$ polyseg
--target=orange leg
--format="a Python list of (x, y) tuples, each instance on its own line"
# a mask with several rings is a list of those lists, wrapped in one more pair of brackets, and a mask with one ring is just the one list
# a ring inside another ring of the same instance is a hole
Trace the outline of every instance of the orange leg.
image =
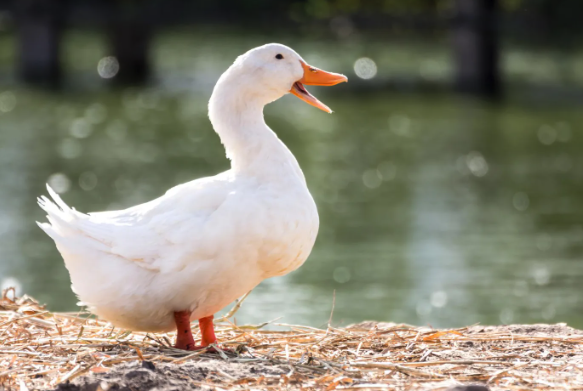
[(174, 312), (174, 317), (177, 329), (177, 337), (175, 346), (177, 349), (190, 350), (195, 347), (194, 339), (192, 335), (190, 324), (190, 312), (186, 311)]
[(205, 347), (218, 342), (214, 332), (214, 325), (213, 321), (214, 317), (213, 315), (199, 319), (199, 325), (201, 332), (202, 336), (201, 343), (201, 347)]
[(190, 350), (198, 350), (206, 347), (216, 342), (216, 337), (214, 333), (214, 329), (213, 320), (214, 316), (210, 316), (199, 319), (199, 324), (202, 336), (201, 342), (201, 346), (196, 346), (192, 334), (190, 324), (190, 312), (186, 311), (174, 312), (174, 317), (177, 329), (177, 337), (175, 346), (177, 349)]

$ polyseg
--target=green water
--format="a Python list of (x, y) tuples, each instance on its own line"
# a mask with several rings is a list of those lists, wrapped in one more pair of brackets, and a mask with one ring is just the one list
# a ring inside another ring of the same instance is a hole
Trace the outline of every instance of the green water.
[[(334, 324), (344, 324), (369, 319), (439, 326), (459, 326), (473, 323), (564, 322), (583, 328), (583, 152), (582, 107), (571, 99), (518, 92), (499, 105), (442, 93), (418, 93), (393, 91), (361, 92), (344, 85), (328, 90), (310, 89), (336, 112), (330, 116), (288, 96), (266, 108), (266, 120), (298, 158), (320, 211), (321, 228), (314, 251), (304, 266), (288, 276), (265, 281), (252, 294), (237, 315), (238, 322), (261, 322), (279, 317), (285, 322), (321, 326), (327, 323), (335, 290)], [(206, 103), (215, 80), (239, 52), (255, 45), (255, 37), (203, 46), (199, 36), (195, 50), (186, 54), (188, 38), (158, 40), (154, 51), (157, 73), (150, 87), (115, 90), (105, 88), (94, 69), (103, 52), (99, 39), (71, 36), (67, 53), (70, 73), (66, 87), (60, 92), (36, 91), (13, 84), (8, 75), (0, 90), (0, 275), (3, 284), (15, 283), (54, 310), (74, 310), (76, 300), (70, 290), (68, 274), (53, 243), (34, 223), (45, 218), (36, 204), (36, 196), (46, 193), (44, 183), (50, 181), (61, 193), (65, 201), (83, 212), (123, 208), (152, 199), (174, 185), (228, 169), (228, 162), (206, 116)], [(392, 65), (389, 54), (371, 43), (365, 51), (351, 42), (342, 47), (342, 55), (313, 43), (291, 42), (315, 66), (346, 73), (354, 82), (353, 60), (364, 55), (378, 59), (379, 73), (368, 84), (380, 79)], [(410, 63), (443, 61), (446, 55), (418, 50)], [(446, 62), (441, 73), (432, 73), (437, 78), (448, 75)], [(0, 42), (0, 53), (7, 53), (6, 42)]]

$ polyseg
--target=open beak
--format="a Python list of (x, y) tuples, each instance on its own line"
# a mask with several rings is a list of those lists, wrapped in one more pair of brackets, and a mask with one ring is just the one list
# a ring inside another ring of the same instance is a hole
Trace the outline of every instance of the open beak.
[(330, 108), (321, 102), (307, 91), (303, 85), (331, 86), (348, 81), (347, 77), (341, 74), (327, 72), (311, 66), (302, 61), (300, 61), (305, 73), (302, 78), (294, 83), (290, 91), (291, 93), (307, 103), (331, 114), (332, 110)]

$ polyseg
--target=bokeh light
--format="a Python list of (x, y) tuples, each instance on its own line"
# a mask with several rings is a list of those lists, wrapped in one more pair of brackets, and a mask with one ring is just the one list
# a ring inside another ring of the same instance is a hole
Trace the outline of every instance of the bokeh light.
[(94, 189), (97, 185), (98, 181), (98, 179), (95, 173), (91, 171), (86, 171), (81, 174), (79, 178), (79, 185), (82, 189), (86, 191), (90, 191)]
[(373, 60), (369, 58), (364, 57), (358, 59), (354, 64), (354, 70), (356, 74), (359, 78), (366, 79), (371, 79), (375, 77), (377, 73), (377, 65)]
[(73, 137), (81, 139), (86, 138), (92, 133), (92, 127), (91, 123), (84, 118), (78, 118), (73, 120), (70, 127), (70, 133)]
[(16, 97), (14, 93), (10, 91), (7, 91), (0, 93), (0, 112), (7, 113), (13, 110), (16, 106), (17, 101)]
[(103, 122), (107, 117), (107, 108), (103, 104), (99, 103), (94, 103), (89, 106), (85, 111), (85, 117), (88, 122), (95, 125)]
[(56, 192), (60, 194), (68, 192), (71, 186), (71, 182), (69, 178), (65, 174), (61, 173), (55, 173), (50, 176), (47, 180), (48, 185)]
[(57, 147), (57, 150), (60, 156), (66, 159), (73, 159), (79, 157), (83, 151), (83, 148), (81, 144), (78, 140), (71, 138), (63, 138)]
[(333, 277), (335, 281), (341, 284), (343, 284), (347, 282), (351, 279), (351, 274), (350, 269), (346, 268), (348, 267), (341, 266), (335, 269), (333, 273)]
[(557, 137), (557, 132), (555, 128), (549, 125), (546, 124), (539, 127), (537, 135), (540, 142), (545, 145), (550, 145), (554, 143), (556, 141)]
[(432, 306), (436, 308), (441, 308), (445, 306), (447, 304), (448, 300), (448, 296), (446, 292), (442, 291), (436, 291), (431, 294), (431, 297), (430, 301)]
[(16, 278), (11, 276), (7, 277), (5, 277), (0, 280), (0, 287), (1, 291), (3, 291), (7, 289), (12, 288), (14, 289), (14, 293), (16, 296), (20, 296), (23, 294), (21, 282)]
[(113, 56), (109, 56), (103, 58), (99, 60), (97, 67), (97, 71), (100, 77), (105, 79), (109, 79), (115, 77), (119, 71), (120, 65), (117, 59)]
[(530, 202), (530, 200), (527, 194), (523, 192), (518, 192), (514, 194), (512, 201), (513, 205), (515, 209), (522, 212), (527, 210), (529, 206)]

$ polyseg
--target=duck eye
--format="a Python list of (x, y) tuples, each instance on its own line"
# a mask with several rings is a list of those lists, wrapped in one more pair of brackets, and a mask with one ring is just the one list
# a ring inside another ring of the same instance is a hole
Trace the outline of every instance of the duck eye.
[(282, 54), (278, 54), (274, 57), (279, 60), (283, 59), (283, 55)]

